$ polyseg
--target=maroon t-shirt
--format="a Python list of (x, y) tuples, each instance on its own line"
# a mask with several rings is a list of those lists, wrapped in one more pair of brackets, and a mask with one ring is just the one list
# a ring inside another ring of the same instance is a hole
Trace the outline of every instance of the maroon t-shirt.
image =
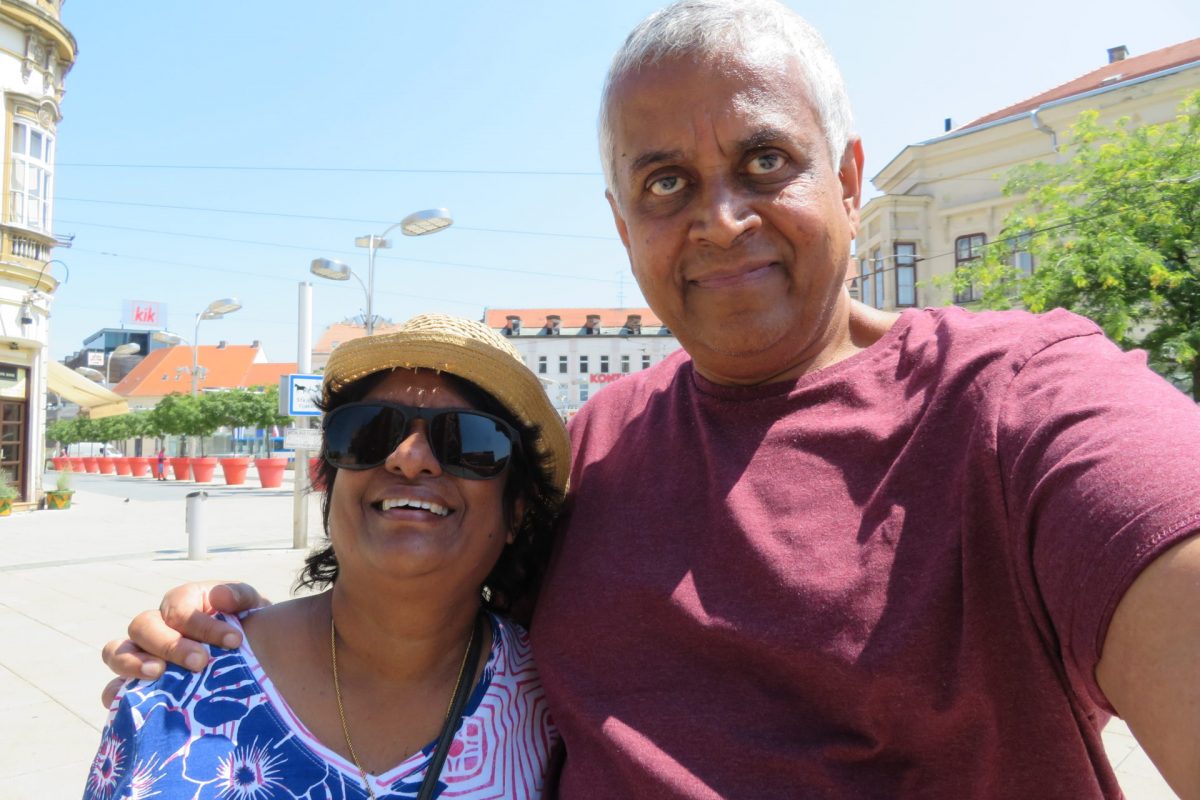
[(969, 313), (956, 309), (908, 311), (880, 341), (862, 353), (799, 380), (754, 387), (724, 387), (700, 378), (683, 352), (598, 394), (573, 421), (572, 506), (532, 630), (535, 656), (568, 753), (560, 791), (563, 798), (1084, 798), (1121, 797), (1099, 736), (1110, 710), (1093, 676), (1111, 613), (1131, 581), (1154, 557), (1200, 527), (1200, 410), (1187, 398), (1147, 370), (1142, 355), (1121, 353), (1090, 322), (1069, 314)]

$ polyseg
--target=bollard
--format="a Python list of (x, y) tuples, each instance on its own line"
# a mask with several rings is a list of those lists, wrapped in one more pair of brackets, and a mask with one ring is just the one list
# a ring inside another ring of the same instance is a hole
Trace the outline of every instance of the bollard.
[(195, 491), (186, 495), (186, 529), (188, 536), (188, 560), (201, 560), (206, 558), (207, 554), (206, 534), (204, 516), (204, 503), (208, 497), (207, 492), (201, 491)]

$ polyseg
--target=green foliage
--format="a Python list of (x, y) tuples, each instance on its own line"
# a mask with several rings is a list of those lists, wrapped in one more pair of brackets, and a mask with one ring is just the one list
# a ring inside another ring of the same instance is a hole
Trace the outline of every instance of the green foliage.
[[(1000, 239), (988, 246), (982, 258), (956, 271), (953, 284), (960, 290), (973, 283), (982, 290), (982, 306), (1005, 309), (1018, 301), (1034, 313), (1061, 306), (1090, 317), (1120, 346), (1146, 348), (1152, 367), (1200, 399), (1200, 212), (1200, 95), (1197, 91), (1182, 104), (1175, 121), (1134, 128), (1126, 117), (1110, 127), (1099, 125), (1096, 111), (1085, 112), (1069, 132), (1069, 159), (1057, 164), (1039, 163), (1017, 167), (1007, 177), (1003, 193), (1021, 199), (1006, 219)], [(1018, 241), (1034, 256), (1036, 268), (1029, 276), (1013, 265), (1014, 243)], [(1138, 325), (1151, 332), (1139, 335)]]
[(256, 411), (253, 417), (247, 423), (267, 431), (266, 441), (267, 451), (267, 456), (271, 457), (271, 441), (270, 430), (275, 425), (282, 429), (291, 423), (291, 418), (278, 414), (279, 400), (279, 390), (277, 385), (272, 385), (264, 388), (254, 394)]
[(56, 480), (56, 490), (62, 492), (70, 491), (71, 489), (72, 473), (70, 469), (63, 469), (58, 472)]
[(12, 500), (18, 498), (18, 493), (16, 489), (12, 484), (13, 479), (11, 474), (8, 469), (0, 468), (0, 500)]

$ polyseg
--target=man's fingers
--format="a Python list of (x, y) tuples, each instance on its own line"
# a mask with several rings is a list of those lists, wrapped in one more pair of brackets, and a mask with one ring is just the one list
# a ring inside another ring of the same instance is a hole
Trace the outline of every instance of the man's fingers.
[[(202, 669), (208, 660), (207, 648), (199, 642), (182, 636), (174, 629), (168, 625), (159, 611), (145, 611), (134, 618), (128, 629), (129, 637), (137, 647), (150, 654), (195, 671)], [(207, 633), (201, 623), (206, 620), (213, 622), (204, 612), (197, 612), (185, 622), (189, 635), (196, 635), (196, 630)]]
[(165, 665), (162, 660), (145, 652), (128, 639), (110, 641), (102, 648), (102, 659), (109, 668), (120, 677), (118, 681), (136, 678), (156, 678), (162, 674)]
[(117, 693), (124, 684), (126, 679), (120, 678), (115, 678), (104, 687), (101, 697), (104, 708), (111, 708)]
[(254, 587), (246, 583), (232, 582), (217, 585), (212, 587), (209, 592), (209, 603), (212, 609), (235, 614), (268, 605), (270, 601), (260, 595)]

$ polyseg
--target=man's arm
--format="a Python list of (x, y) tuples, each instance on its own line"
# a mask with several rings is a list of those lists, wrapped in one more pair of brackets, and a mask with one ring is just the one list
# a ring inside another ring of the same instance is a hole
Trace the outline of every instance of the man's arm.
[(1163, 553), (1141, 572), (1118, 604), (1108, 629), (1095, 676), (1100, 687), (1173, 790), (1186, 800), (1200, 800), (1200, 534), (1196, 534)]
[(129, 639), (109, 641), (102, 650), (102, 657), (107, 666), (119, 676), (105, 687), (102, 696), (107, 707), (124, 680), (135, 678), (155, 678), (162, 674), (166, 660), (194, 671), (202, 670), (209, 658), (203, 642), (233, 649), (241, 644), (241, 635), (235, 628), (212, 617), (215, 612), (237, 613), (266, 605), (268, 601), (247, 583), (188, 583), (175, 588), (165, 594), (159, 609), (143, 612), (132, 620), (128, 629)]

